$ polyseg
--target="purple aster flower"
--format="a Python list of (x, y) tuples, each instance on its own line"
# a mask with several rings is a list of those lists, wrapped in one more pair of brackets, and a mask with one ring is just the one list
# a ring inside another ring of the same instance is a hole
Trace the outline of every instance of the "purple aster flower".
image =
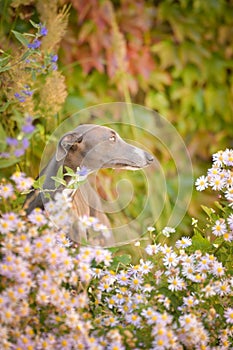
[(23, 148), (18, 148), (20, 149), (16, 149), (14, 153), (15, 156), (18, 157), (22, 157), (20, 156), (24, 155), (25, 151)]
[(15, 98), (19, 100), (19, 102), (25, 102), (25, 97), (19, 94), (20, 93), (15, 93), (14, 96), (17, 97)]
[(54, 54), (56, 55), (51, 55), (51, 62), (55, 62), (53, 63), (57, 62), (58, 58), (58, 55)]
[(8, 137), (6, 139), (6, 143), (10, 146), (17, 146), (18, 144), (18, 140), (14, 138)]
[(48, 31), (46, 27), (41, 24), (39, 24), (40, 26), (40, 30), (39, 35), (42, 36), (46, 36), (48, 33)]
[(35, 128), (32, 124), (25, 124), (24, 126), (23, 124), (22, 130), (24, 133), (29, 134), (33, 132)]
[(26, 90), (22, 90), (22, 94), (23, 93), (28, 96), (32, 96), (33, 95), (33, 91), (32, 91), (28, 89)]
[(23, 148), (24, 150), (28, 148), (29, 146), (29, 140), (27, 138), (23, 138), (22, 143)]
[(36, 49), (40, 47), (41, 43), (42, 42), (37, 39), (36, 39), (31, 43), (30, 43), (27, 45), (29, 49)]
[(83, 166), (81, 168), (77, 170), (77, 174), (80, 176), (87, 176), (89, 171), (87, 167)]

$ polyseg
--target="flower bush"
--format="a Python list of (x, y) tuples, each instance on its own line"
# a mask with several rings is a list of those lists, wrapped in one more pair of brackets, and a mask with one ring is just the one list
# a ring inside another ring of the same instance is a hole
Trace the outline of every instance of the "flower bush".
[[(1, 238), (1, 270), (0, 317), (2, 326), (0, 341), (1, 349), (29, 350), (34, 349), (182, 349), (231, 349), (233, 345), (233, 306), (232, 246), (233, 224), (232, 201), (232, 149), (219, 152), (213, 156), (213, 167), (208, 170), (207, 177), (201, 177), (196, 181), (197, 189), (202, 190), (209, 186), (214, 190), (218, 190), (220, 199), (216, 204), (216, 210), (204, 207), (208, 215), (206, 225), (200, 228), (197, 221), (193, 219), (194, 233), (192, 237), (181, 237), (173, 247), (162, 242), (174, 233), (174, 229), (166, 227), (158, 234), (152, 226), (148, 228), (148, 243), (144, 248), (137, 242), (139, 256), (137, 265), (132, 264), (130, 255), (120, 253), (118, 248), (106, 249), (88, 246), (79, 246), (68, 239), (70, 217), (66, 214), (70, 206), (69, 198), (63, 193), (47, 204), (47, 212), (36, 209), (27, 217), (24, 212), (15, 213), (11, 209), (9, 201), (31, 186), (32, 180), (19, 172), (13, 174), (10, 182), (2, 182), (0, 189), (1, 198), (7, 209), (2, 215), (0, 224)], [(217, 179), (221, 184), (216, 187)]]
[[(58, 68), (57, 41), (53, 41), (53, 31), (48, 32), (47, 27), (41, 23), (37, 24), (30, 20), (33, 32), (23, 34), (17, 31), (12, 31), (18, 43), (17, 52), (13, 54), (7, 51), (2, 51), (2, 57), (0, 60), (0, 71), (3, 82), (0, 97), (2, 102), (2, 106), (0, 110), (2, 114), (0, 133), (1, 138), (0, 145), (0, 168), (5, 168), (13, 165), (23, 160), (28, 165), (27, 157), (30, 153), (30, 159), (37, 159), (36, 148), (41, 149), (47, 140), (47, 134), (50, 128), (55, 127), (59, 118), (58, 114), (64, 102), (67, 95), (64, 78)], [(66, 24), (67, 13), (64, 11), (58, 15), (56, 19), (60, 21), (59, 38), (60, 41)], [(34, 147), (29, 147), (33, 138)]]

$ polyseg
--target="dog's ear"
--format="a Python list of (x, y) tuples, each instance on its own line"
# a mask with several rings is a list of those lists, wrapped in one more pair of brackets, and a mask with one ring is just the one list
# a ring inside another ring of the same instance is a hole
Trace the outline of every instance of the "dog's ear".
[(64, 135), (59, 142), (56, 153), (56, 161), (58, 161), (58, 162), (65, 158), (69, 150), (75, 143), (79, 143), (82, 142), (83, 136), (82, 134), (73, 133), (69, 133), (69, 134)]

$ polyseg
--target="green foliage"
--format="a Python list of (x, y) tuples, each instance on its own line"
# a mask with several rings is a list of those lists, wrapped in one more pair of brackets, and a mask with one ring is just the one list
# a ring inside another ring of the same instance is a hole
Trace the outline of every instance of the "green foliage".
[(24, 46), (27, 47), (29, 43), (29, 42), (26, 37), (22, 34), (16, 31), (12, 30), (12, 32), (15, 36), (18, 41)]
[(194, 235), (192, 237), (192, 247), (193, 251), (200, 250), (204, 252), (208, 252), (211, 247), (211, 245), (207, 238), (203, 237), (199, 231), (194, 229)]
[(116, 270), (119, 268), (117, 267), (125, 266), (129, 265), (132, 259), (131, 255), (127, 254), (122, 254), (120, 255), (116, 255), (114, 258), (113, 262), (110, 267), (111, 267), (112, 270)]

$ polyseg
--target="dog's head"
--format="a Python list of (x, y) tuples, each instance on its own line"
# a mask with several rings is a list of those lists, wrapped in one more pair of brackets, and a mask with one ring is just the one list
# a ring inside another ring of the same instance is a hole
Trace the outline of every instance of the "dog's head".
[[(117, 168), (135, 170), (146, 167), (153, 162), (153, 156), (141, 149), (127, 143), (113, 130), (107, 127), (90, 124), (84, 124), (79, 126), (74, 130), (65, 134), (59, 141), (55, 155), (41, 172), (39, 177), (46, 175), (43, 184), (43, 189), (51, 191), (51, 196), (53, 196), (55, 188), (55, 183), (52, 177), (56, 175), (60, 166), (67, 166), (76, 171), (77, 167), (85, 166), (90, 172), (103, 168)], [(24, 207), (29, 214), (34, 208), (38, 207), (43, 208), (47, 199), (46, 199), (41, 191), (31, 191), (28, 195), (24, 204)]]
[(63, 165), (71, 168), (75, 171), (78, 166), (85, 166), (91, 171), (92, 171), (102, 168), (118, 168), (134, 170), (146, 167), (152, 163), (154, 159), (152, 155), (139, 148), (127, 143), (113, 130), (107, 127), (89, 124), (81, 125), (71, 132), (66, 133), (60, 140), (58, 144), (55, 157), (57, 162), (63, 162)]

